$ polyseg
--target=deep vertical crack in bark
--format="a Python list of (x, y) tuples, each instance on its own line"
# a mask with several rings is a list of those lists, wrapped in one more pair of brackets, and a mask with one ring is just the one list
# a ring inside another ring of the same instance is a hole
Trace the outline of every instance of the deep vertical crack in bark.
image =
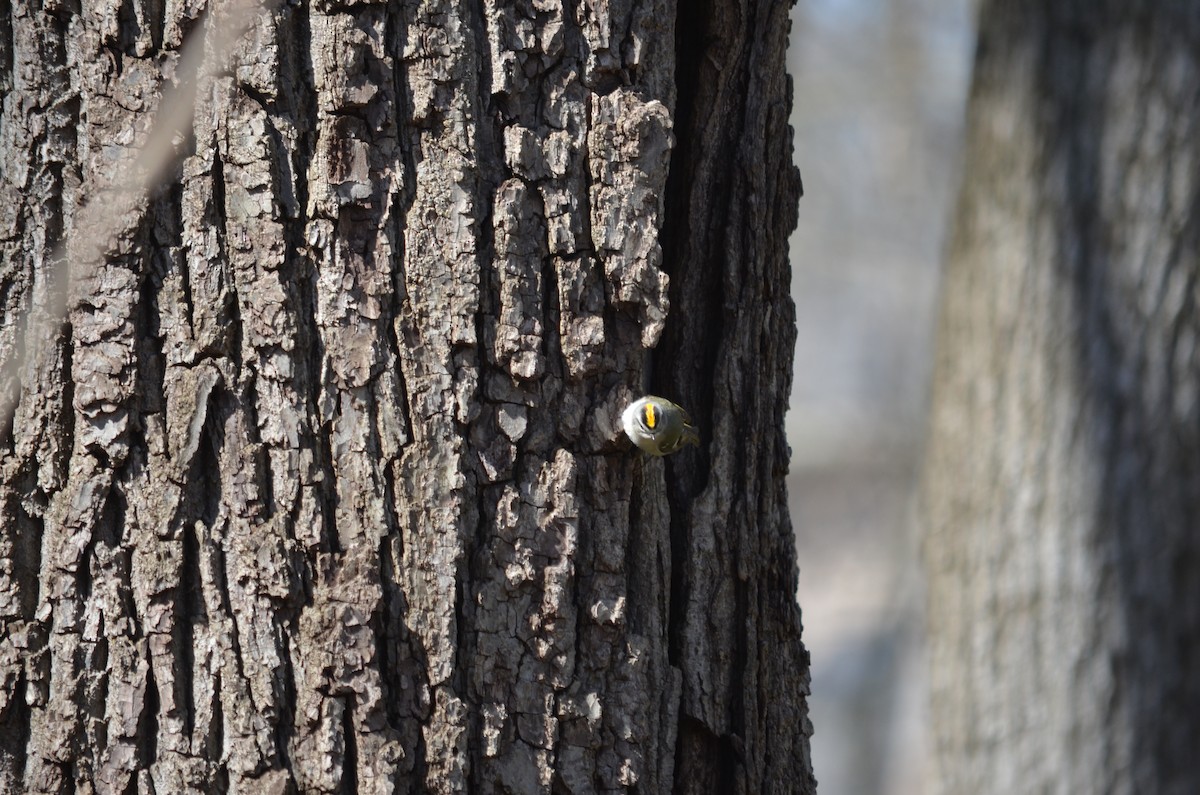
[[(787, 104), (790, 91), (782, 68), (787, 26), (784, 7), (740, 2), (713, 2), (689, 9), (676, 34), (680, 97), (676, 128), (679, 141), (670, 179), (664, 235), (673, 304), (694, 310), (670, 317), (657, 355), (652, 388), (692, 407), (704, 430), (704, 455), (668, 462), (672, 549), (671, 658), (684, 674), (675, 792), (702, 792), (713, 777), (732, 790), (753, 792), (773, 788), (809, 791), (815, 786), (808, 763), (807, 655), (799, 639), (799, 609), (789, 600), (777, 601), (777, 594), (795, 590), (796, 564), (783, 484), (781, 422), (788, 392), (794, 325), (786, 258), (786, 234), (793, 226), (801, 186), (773, 108)], [(782, 752), (764, 717), (797, 729)], [(778, 651), (763, 655), (761, 646), (768, 639)], [(782, 610), (766, 609), (773, 594)]]

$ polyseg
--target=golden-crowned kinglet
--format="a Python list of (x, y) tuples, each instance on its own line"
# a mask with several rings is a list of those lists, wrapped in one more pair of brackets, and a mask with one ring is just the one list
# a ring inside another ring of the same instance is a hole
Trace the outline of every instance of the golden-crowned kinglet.
[(631, 403), (622, 414), (623, 427), (630, 440), (645, 452), (655, 456), (664, 456), (677, 451), (686, 444), (699, 445), (699, 437), (686, 411), (673, 402), (657, 396), (644, 396)]

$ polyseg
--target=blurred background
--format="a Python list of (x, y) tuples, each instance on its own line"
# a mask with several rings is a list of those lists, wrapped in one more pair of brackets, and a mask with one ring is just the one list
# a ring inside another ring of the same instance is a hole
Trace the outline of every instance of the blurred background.
[(925, 792), (927, 707), (922, 635), (923, 595), (913, 511), (923, 440), (941, 255), (957, 190), (965, 103), (974, 38), (972, 0), (797, 0), (788, 68), (795, 81), (795, 156), (806, 188), (790, 250), (799, 329), (788, 431), (792, 452), (789, 500), (797, 538), (805, 642), (812, 656), (813, 756), (820, 790), (828, 795), (904, 795)]

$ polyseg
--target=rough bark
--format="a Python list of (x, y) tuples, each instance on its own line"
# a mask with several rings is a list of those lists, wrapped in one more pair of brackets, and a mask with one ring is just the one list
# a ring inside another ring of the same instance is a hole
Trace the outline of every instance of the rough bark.
[[(266, 7), (198, 98), (172, 173), (147, 196), (109, 188), (143, 142), (189, 37), (210, 35), (225, 6), (137, 0), (84, 5), (1, 0), (0, 357), (18, 362), (31, 334), (50, 341), (0, 385), (16, 408), (0, 452), (0, 790), (38, 792), (711, 792), (799, 792), (813, 791), (805, 700), (808, 668), (794, 596), (795, 564), (783, 485), (788, 453), (781, 434), (794, 332), (785, 249), (800, 185), (789, 155), (785, 4), (760, 2), (678, 9), (672, 2), (316, 2)], [(619, 432), (619, 411), (648, 384), (691, 407), (705, 429), (703, 450), (668, 463), (635, 455)], [(90, 234), (104, 237), (99, 261), (71, 242), (66, 255), (74, 274), (65, 324), (53, 312), (57, 245)], [(82, 204), (110, 203), (120, 222), (102, 231), (76, 228)]]
[(925, 494), (933, 707), (939, 792), (1036, 792), (1183, 793), (1200, 791), (1200, 770), (1194, 759), (1200, 728), (1200, 591), (1195, 587), (1200, 566), (1200, 358), (1197, 295), (1200, 192), (1200, 12), (1187, 3), (996, 2), (984, 6), (971, 100), (963, 192), (948, 263)]

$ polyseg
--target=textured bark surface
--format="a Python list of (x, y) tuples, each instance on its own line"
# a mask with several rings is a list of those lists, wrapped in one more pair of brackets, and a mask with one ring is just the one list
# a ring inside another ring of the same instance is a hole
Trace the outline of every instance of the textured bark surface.
[[(785, 251), (800, 185), (790, 161), (785, 4), (761, 2), (678, 10), (672, 2), (315, 2), (264, 9), (198, 98), (172, 174), (147, 197), (107, 190), (144, 141), (188, 37), (209, 35), (223, 10), (198, 2), (0, 3), (0, 253), (0, 358), (17, 362), (30, 334), (50, 342), (0, 385), (17, 407), (0, 452), (0, 790), (38, 792), (714, 792), (812, 792), (806, 677), (783, 479), (788, 457), (782, 434), (794, 334)], [(665, 463), (636, 455), (619, 432), (619, 411), (648, 384), (693, 408), (706, 444)], [(73, 243), (66, 256), (75, 275), (65, 325), (53, 317), (55, 246), (88, 232), (74, 223), (83, 202), (131, 208), (105, 236), (99, 262)]]
[(1187, 3), (1057, 4), (986, 2), (970, 107), (966, 174), (945, 288), (926, 498), (933, 706), (939, 790), (948, 793), (1052, 792), (1179, 793), (1200, 791), (1195, 752), (1200, 730), (1200, 535), (1200, 316), (1197, 312), (1200, 188), (1200, 12)]

